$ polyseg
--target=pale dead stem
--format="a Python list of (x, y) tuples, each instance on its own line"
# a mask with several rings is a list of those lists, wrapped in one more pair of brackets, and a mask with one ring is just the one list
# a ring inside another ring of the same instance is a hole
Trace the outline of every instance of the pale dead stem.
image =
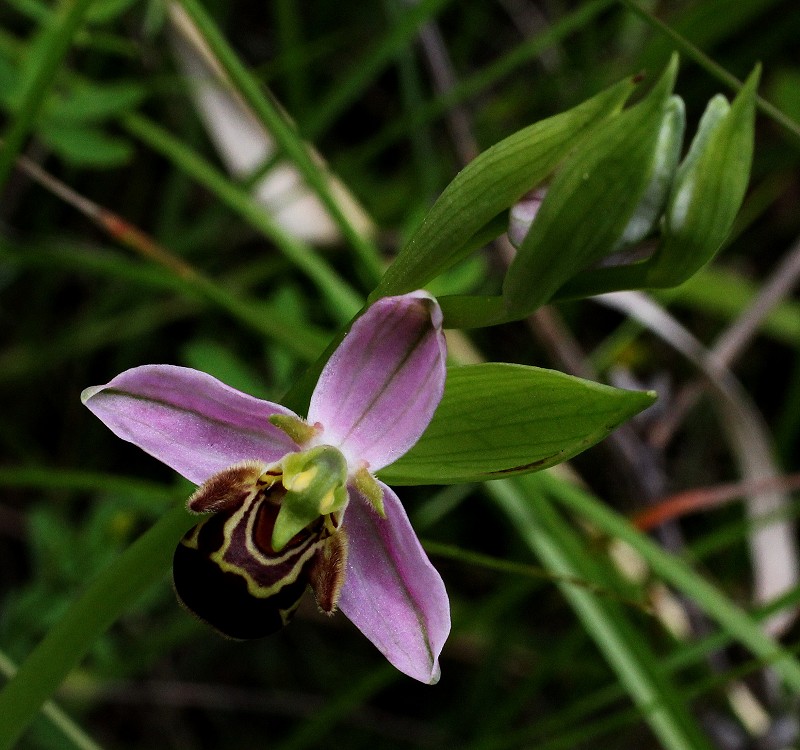
[[(739, 463), (742, 474), (749, 481), (779, 476), (773, 457), (769, 434), (760, 412), (730, 370), (723, 368), (709, 355), (709, 351), (666, 311), (646, 295), (634, 291), (600, 296), (597, 301), (631, 317), (662, 339), (689, 361), (702, 373), (719, 416), (721, 427)], [(797, 586), (799, 563), (793, 523), (788, 517), (788, 497), (776, 490), (766, 490), (748, 496), (745, 503), (749, 519), (753, 521), (766, 517), (783, 519), (764, 526), (756, 524), (748, 538), (753, 566), (755, 597), (758, 602), (766, 602)], [(770, 619), (765, 626), (773, 635), (782, 632), (793, 620), (796, 613), (792, 610)]]
[[(800, 238), (788, 251), (766, 280), (761, 289), (751, 302), (740, 314), (719, 336), (708, 352), (709, 359), (722, 368), (729, 368), (753, 341), (762, 323), (783, 300), (787, 298), (800, 281)], [(665, 448), (688, 413), (697, 403), (704, 389), (703, 381), (695, 381), (684, 386), (676, 396), (673, 407), (653, 425), (650, 436), (654, 444)]]
[[(167, 6), (169, 25), (169, 37), (174, 54), (197, 112), (228, 171), (239, 180), (251, 179), (269, 165), (269, 169), (254, 181), (251, 192), (254, 200), (266, 210), (280, 227), (295, 238), (317, 245), (331, 245), (342, 241), (343, 233), (319, 195), (313, 191), (296, 166), (281, 154), (273, 134), (266, 129), (235, 86), (194, 21), (179, 3), (171, 2)], [(337, 177), (333, 175), (322, 157), (314, 148), (306, 144), (305, 148), (309, 159), (322, 175), (330, 197), (354, 232), (365, 239), (375, 234), (375, 227), (370, 217), (354, 196)], [(273, 105), (279, 108), (285, 120), (292, 120), (273, 98)]]

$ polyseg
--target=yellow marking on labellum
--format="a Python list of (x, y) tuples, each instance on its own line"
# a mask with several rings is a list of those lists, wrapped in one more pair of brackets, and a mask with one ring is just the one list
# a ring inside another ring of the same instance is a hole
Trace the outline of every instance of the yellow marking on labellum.
[[(253, 511), (247, 520), (247, 524), (245, 532), (245, 543), (248, 553), (261, 564), (268, 567), (277, 565), (282, 563), (294, 556), (298, 552), (298, 547), (285, 547), (281, 554), (275, 553), (271, 555), (265, 555), (258, 547), (255, 543), (255, 525), (257, 521), (258, 511), (258, 505), (254, 504)], [(225, 531), (226, 543), (223, 548), (228, 549), (230, 538), (227, 528), (228, 524), (226, 522)], [(231, 564), (226, 562), (227, 566)]]
[(202, 527), (206, 521), (202, 521), (194, 527), (182, 538), (181, 543), (187, 547), (192, 549), (199, 550), (199, 535)]
[[(279, 513), (292, 508), (286, 503), (299, 497), (284, 486), (286, 464), (282, 461), (270, 466), (256, 462), (242, 462), (214, 475), (193, 495), (194, 509), (208, 515), (184, 535), (173, 557), (173, 578), (178, 599), (188, 610), (228, 637), (248, 639), (274, 632), (290, 621), (307, 586), (311, 585), (320, 607), (330, 614), (335, 608), (343, 581), (346, 556), (346, 537), (339, 527), (347, 495), (344, 485), (346, 466), (339, 454), (332, 454), (333, 463), (343, 476), (335, 488), (325, 481), (328, 469), (304, 468), (303, 455), (291, 468), (299, 466), (304, 469), (290, 477), (305, 491), (308, 517), (305, 523), (301, 514), (295, 529), (276, 552), (272, 540)], [(311, 456), (330, 459), (332, 449), (322, 448)], [(316, 513), (319, 504), (324, 510)]]
[[(273, 596), (286, 586), (296, 582), (306, 562), (313, 557), (320, 542), (315, 539), (295, 562), (290, 572), (277, 580), (271, 586), (265, 587), (259, 584), (248, 571), (223, 559), (219, 551), (214, 553), (209, 557), (225, 572), (231, 572), (243, 578), (247, 585), (248, 593), (254, 597), (264, 599)], [(292, 552), (297, 553), (296, 547)]]
[[(205, 543), (202, 529), (213, 516), (202, 520), (181, 541), (181, 545), (205, 555), (206, 559), (222, 572), (243, 579), (248, 596), (262, 601), (281, 596), (281, 592), (292, 593), (300, 584), (311, 583), (321, 607), (329, 613), (335, 609), (344, 576), (344, 562), (346, 558), (346, 539), (339, 529), (343, 508), (341, 494), (346, 499), (346, 491), (341, 483), (327, 489), (319, 500), (319, 513), (293, 535), (279, 551), (274, 550), (271, 539), (277, 519), (288, 492), (305, 493), (327, 475), (314, 464), (296, 473), (285, 473), (283, 461), (271, 466), (248, 461), (233, 466), (214, 476), (193, 495), (198, 511), (224, 512), (227, 516), (215, 535), (221, 532), (218, 549), (204, 552)], [(221, 623), (220, 632), (231, 634), (223, 619), (215, 619), (212, 610), (187, 605), (193, 611), (197, 610), (211, 622)], [(283, 608), (276, 605), (274, 612), (284, 624), (289, 621), (299, 602)], [(191, 586), (178, 585), (176, 578), (176, 589), (182, 602), (181, 589), (193, 596)], [(342, 457), (340, 470), (347, 472)], [(317, 449), (326, 457), (325, 449)]]
[[(236, 574), (245, 580), (249, 593), (256, 598), (267, 598), (279, 592), (282, 588), (295, 582), (301, 573), (306, 563), (312, 558), (323, 539), (321, 535), (311, 535), (298, 546), (287, 547), (281, 555), (266, 556), (255, 544), (254, 537), (258, 511), (261, 502), (270, 502), (257, 491), (243, 503), (241, 507), (226, 521), (223, 531), (224, 544), (208, 556), (222, 571)], [(233, 535), (241, 522), (245, 524), (244, 536), (246, 552), (263, 567), (275, 567), (295, 558), (290, 571), (269, 586), (263, 586), (244, 568), (224, 558), (231, 545)]]

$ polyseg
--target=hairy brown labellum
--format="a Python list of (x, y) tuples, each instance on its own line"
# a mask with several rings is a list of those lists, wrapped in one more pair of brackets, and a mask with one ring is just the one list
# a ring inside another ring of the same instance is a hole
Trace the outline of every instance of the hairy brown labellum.
[(344, 533), (333, 516), (321, 516), (300, 532), (278, 553), (271, 546), (273, 529), (285, 490), (280, 481), (281, 472), (254, 462), (231, 467), (209, 479), (189, 500), (189, 510), (212, 513), (189, 531), (177, 546), (173, 559), (173, 582), (179, 601), (191, 612), (225, 636), (236, 639), (258, 638), (278, 631), (291, 619), (309, 582), (314, 589), (321, 609), (328, 612), (334, 611), (343, 580), (347, 545)]

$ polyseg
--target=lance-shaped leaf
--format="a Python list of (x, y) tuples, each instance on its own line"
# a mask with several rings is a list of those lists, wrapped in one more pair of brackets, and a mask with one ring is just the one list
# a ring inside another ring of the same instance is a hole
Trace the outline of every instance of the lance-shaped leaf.
[(677, 71), (677, 57), (673, 59), (653, 90), (641, 103), (601, 124), (584, 139), (555, 177), (539, 210), (531, 230), (523, 242), (504, 280), (503, 292), (506, 309), (515, 317), (524, 316), (549, 300), (564, 282), (611, 252), (620, 240), (651, 182), (657, 165), (656, 154), (662, 125)]
[(689, 152), (677, 173), (665, 216), (664, 236), (658, 251), (648, 266), (646, 287), (669, 287), (682, 283), (713, 258), (727, 236), (742, 202), (748, 182), (752, 157), (756, 89), (760, 72), (758, 67), (750, 76), (730, 108), (722, 96), (716, 97), (709, 103)]
[(481, 154), (455, 177), (429, 211), (419, 228), (384, 275), (372, 298), (411, 291), (422, 286), (462, 258), (471, 248), (470, 239), (495, 217), (518, 201), (522, 196), (545, 180), (588, 129), (618, 111), (633, 90), (633, 80), (625, 80), (570, 110), (532, 125), (510, 136)]
[(619, 424), (651, 404), (655, 398), (653, 393), (620, 390), (549, 370), (519, 365), (490, 363), (449, 368), (443, 399), (431, 423), (415, 446), (399, 460), (379, 472), (380, 478), (395, 485), (432, 483), (443, 484), (486, 480), (543, 469), (568, 459), (602, 439)]

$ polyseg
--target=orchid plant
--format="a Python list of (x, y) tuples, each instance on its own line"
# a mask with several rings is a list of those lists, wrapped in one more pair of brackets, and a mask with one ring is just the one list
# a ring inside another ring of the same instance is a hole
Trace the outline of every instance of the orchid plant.
[[(500, 362), (447, 367), (444, 329), (488, 326), (521, 319), (551, 300), (625, 289), (678, 285), (714, 256), (729, 231), (746, 189), (752, 147), (756, 70), (733, 102), (713, 98), (684, 160), (679, 164), (685, 121), (682, 101), (672, 94), (678, 63), (674, 59), (648, 94), (632, 107), (623, 108), (637, 82), (624, 80), (570, 110), (523, 129), (481, 154), (452, 181), (373, 289), (367, 306), (329, 357), (322, 355), (287, 396), (292, 409), (242, 393), (203, 372), (166, 364), (135, 367), (82, 393), (83, 402), (115, 435), (138, 446), (198, 486), (185, 509), (169, 511), (98, 578), (30, 656), (0, 695), (0, 750), (12, 744), (60, 682), (110, 624), (172, 563), (175, 593), (185, 607), (227, 637), (246, 640), (268, 634), (288, 624), (308, 586), (325, 614), (340, 609), (398, 670), (422, 682), (435, 683), (440, 677), (439, 657), (450, 630), (449, 600), (443, 581), (427, 557), (395, 492), (386, 484), (453, 484), (497, 479), (547, 468), (570, 458), (652, 403), (655, 394), (619, 390), (544, 369)], [(422, 288), (478, 247), (507, 230), (511, 211), (511, 237), (518, 250), (496, 295), (433, 297)], [(306, 420), (296, 413), (310, 393)], [(235, 301), (225, 309), (242, 311)]]

